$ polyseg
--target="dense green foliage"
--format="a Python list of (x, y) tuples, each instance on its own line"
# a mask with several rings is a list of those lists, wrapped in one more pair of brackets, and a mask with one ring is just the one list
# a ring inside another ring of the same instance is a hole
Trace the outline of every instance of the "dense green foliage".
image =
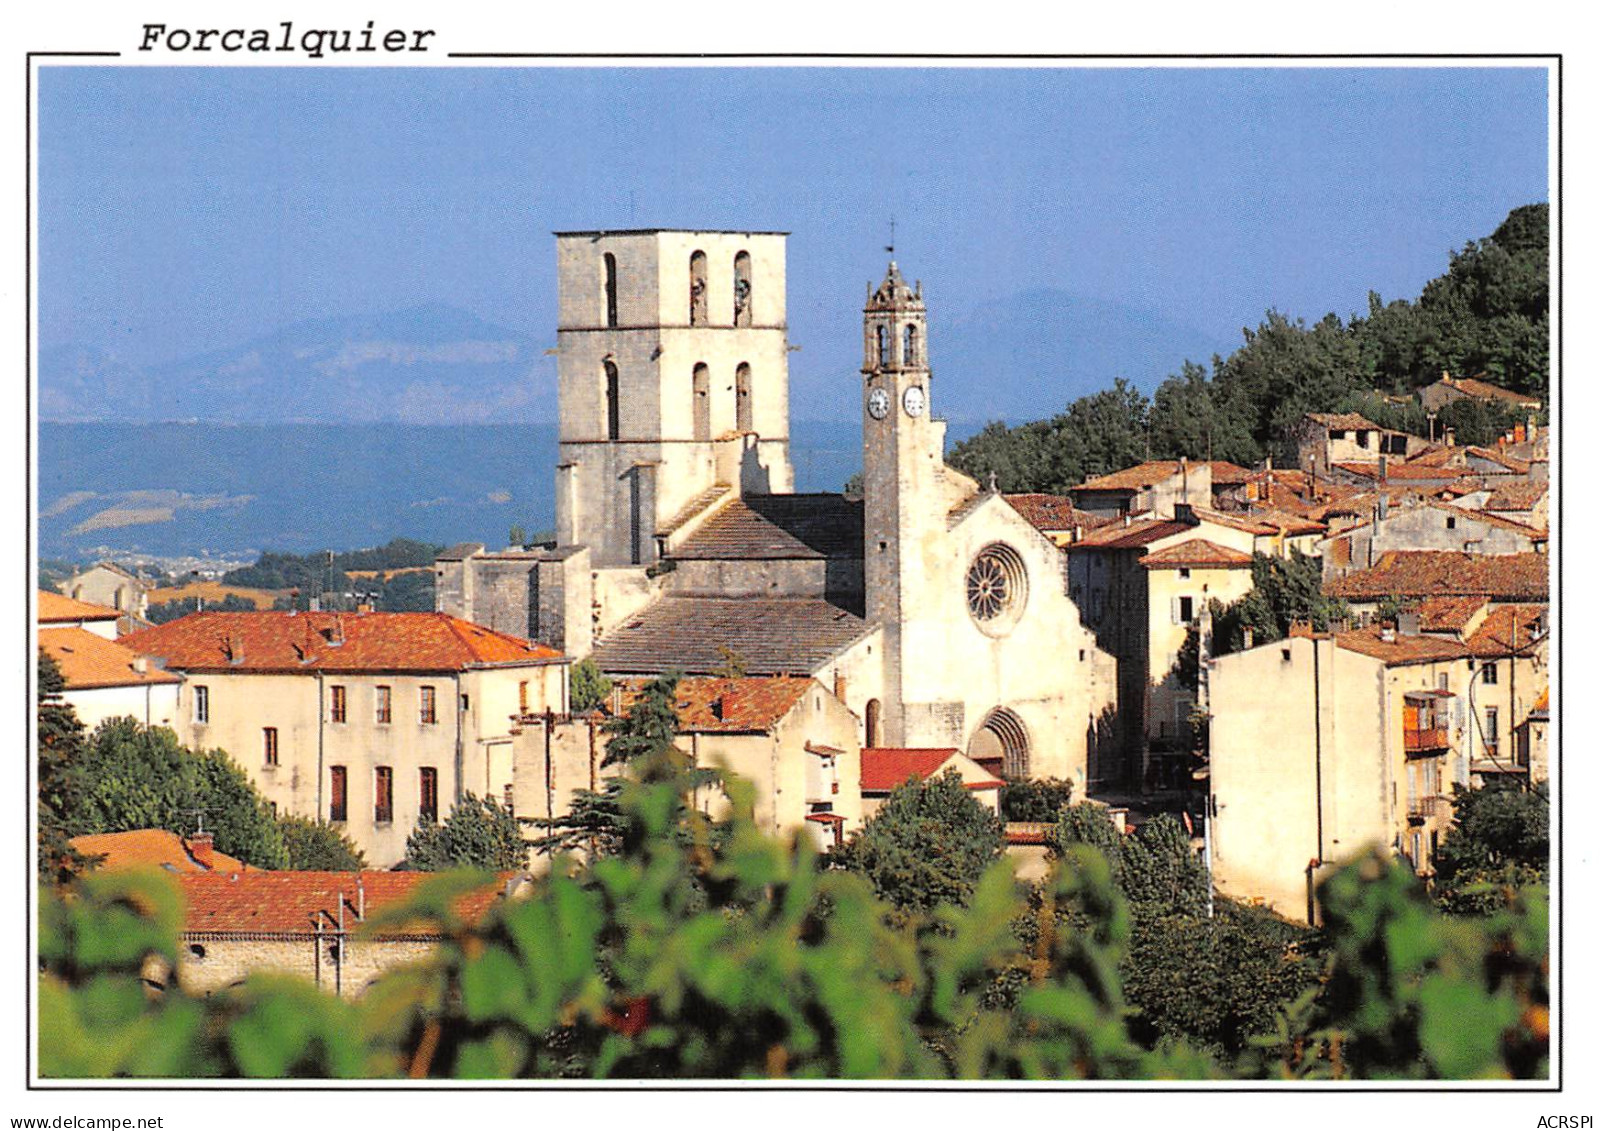
[(41, 649), (36, 660), (37, 794), (37, 869), (41, 879), (57, 881), (84, 867), (86, 860), (68, 843), (77, 831), (73, 827), (73, 814), (83, 787), (81, 766), (86, 746), (84, 729), (71, 705), (60, 696), (66, 684), (54, 659)]
[(402, 868), (420, 871), (443, 871), (459, 868), (475, 868), (497, 871), (516, 870), (526, 866), (528, 849), (518, 821), (511, 811), (489, 798), (479, 798), (469, 792), (452, 810), (443, 824), (420, 822), (408, 839)]
[(999, 805), (1003, 822), (1056, 822), (1065, 806), (1072, 802), (1074, 790), (1073, 783), (1063, 779), (1043, 778), (1006, 782), (1000, 792)]
[(603, 706), (611, 693), (612, 682), (588, 656), (572, 666), (570, 670), (570, 712), (575, 715), (586, 714)]
[[(222, 579), (224, 584), (250, 588), (299, 590), (301, 609), (311, 596), (356, 593), (376, 598), (370, 602), (381, 611), (433, 611), (433, 563), (444, 547), (398, 537), (380, 547), (335, 553), (325, 552), (300, 555), (265, 551), (254, 565), (226, 573)], [(391, 575), (381, 582), (378, 578), (351, 578), (347, 571), (379, 571), (386, 574), (398, 570), (417, 571)]]
[(1246, 629), (1252, 631), (1254, 646), (1287, 637), (1294, 622), (1308, 622), (1315, 631), (1324, 631), (1349, 615), (1345, 601), (1323, 595), (1321, 559), (1294, 551), (1286, 558), (1254, 553), (1252, 564), (1253, 589), (1227, 607), (1211, 602), (1214, 654), (1221, 655), (1243, 649)]
[[(935, 908), (936, 930), (905, 930), (860, 874), (820, 868), (803, 839), (784, 846), (757, 833), (750, 820), (751, 793), (733, 781), (731, 819), (715, 823), (682, 802), (690, 785), (669, 761), (633, 768), (620, 800), (626, 850), (583, 867), (563, 861), (526, 896), (499, 903), (480, 925), (460, 922), (454, 897), (477, 878), (459, 873), (433, 878), (409, 906), (371, 917), (366, 931), (428, 920), (445, 939), (426, 961), (387, 972), (354, 1002), (267, 976), (200, 998), (171, 983), (152, 996), (141, 980), (151, 957), (174, 963), (180, 914), (171, 879), (152, 872), (89, 875), (68, 898), (48, 891), (41, 900), (40, 1067), (43, 1076), (401, 1077), (1142, 1079), (1215, 1077), (1339, 1079), (1537, 1077), (1547, 1075), (1547, 902), (1536, 888), (1491, 918), (1440, 918), (1409, 870), (1366, 856), (1333, 874), (1320, 891), (1329, 926), (1321, 979), (1263, 1023), (1263, 998), (1302, 986), (1301, 975), (1265, 964), (1265, 953), (1297, 967), (1301, 940), (1258, 912), (1136, 926), (1100, 852), (1075, 842), (1033, 894), (1022, 889), (1003, 860), (985, 870), (966, 907)], [(1165, 1035), (1180, 1023), (1217, 1038), (1218, 1058)], [(1146, 983), (1125, 973), (1132, 954), (1145, 954)], [(1210, 1011), (1241, 993), (1234, 1012)]]
[(279, 818), (278, 827), (285, 846), (289, 869), (311, 871), (354, 871), (366, 869), (368, 865), (362, 852), (336, 828), (328, 823), (301, 816), (289, 816)]
[(1531, 787), (1497, 781), (1472, 791), (1455, 786), (1453, 823), (1434, 858), (1435, 892), (1440, 907), (1449, 913), (1489, 915), (1506, 908), (1515, 890), (1547, 884), (1550, 848), (1550, 815), (1547, 782)]
[(104, 721), (89, 739), (83, 752), (73, 804), (65, 814), (70, 836), (159, 827), (180, 834), (195, 832), (199, 819), (213, 832), (215, 849), (261, 868), (284, 868), (287, 863), (285, 845), (272, 811), (241, 769), (222, 750), (192, 751), (182, 746), (171, 729), (144, 727), (131, 718)]
[(877, 895), (908, 917), (928, 916), (940, 905), (967, 907), (984, 873), (1003, 855), (1003, 824), (973, 798), (956, 769), (949, 769), (937, 778), (909, 781), (897, 787), (857, 833), (834, 854), (838, 865), (864, 875)]
[(193, 599), (167, 601), (150, 604), (144, 617), (153, 624), (163, 624), (198, 611), (247, 612), (258, 609), (256, 603), (250, 599), (227, 593), (221, 600), (207, 602)]
[[(1448, 372), (1460, 377), (1483, 374), (1495, 384), (1548, 399), (1547, 204), (1516, 208), (1492, 236), (1451, 255), (1447, 273), (1428, 283), (1418, 301), (1385, 302), (1372, 292), (1367, 312), (1344, 321), (1332, 313), (1310, 325), (1271, 309), (1257, 329), (1244, 329), (1244, 343), (1227, 357), (1214, 357), (1211, 371), (1190, 361), (1157, 387), (1151, 400), (1120, 378), (1109, 389), (1077, 399), (1056, 417), (1011, 428), (996, 422), (953, 448), (948, 462), (983, 482), (994, 471), (1002, 491), (1062, 493), (1082, 481), (1151, 458), (1224, 459), (1247, 465), (1271, 456), (1287, 462), (1291, 427), (1310, 411), (1376, 411), (1375, 422), (1425, 435), (1427, 418), (1418, 406), (1399, 412), (1383, 411), (1380, 396), (1408, 394)], [(1488, 443), (1516, 418), (1507, 412), (1471, 401), (1446, 408), (1437, 427), (1453, 426), (1461, 443)]]

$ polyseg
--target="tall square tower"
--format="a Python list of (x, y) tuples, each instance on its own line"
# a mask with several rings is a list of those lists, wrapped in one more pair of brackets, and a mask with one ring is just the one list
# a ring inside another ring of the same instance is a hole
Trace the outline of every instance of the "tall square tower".
[(556, 232), (558, 257), (559, 461), (555, 486), (558, 541), (589, 546), (597, 568), (652, 564), (658, 557), (657, 538), (683, 510), (721, 486), (750, 494), (791, 493), (795, 483), (789, 457), (788, 352), (785, 294), (785, 233), (654, 230)]

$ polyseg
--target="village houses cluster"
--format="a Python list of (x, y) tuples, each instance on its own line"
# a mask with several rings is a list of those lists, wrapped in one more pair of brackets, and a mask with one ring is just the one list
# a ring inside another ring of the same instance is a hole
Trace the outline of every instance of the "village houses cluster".
[[(754, 783), (758, 824), (776, 835), (806, 834), (821, 851), (850, 837), (900, 783), (955, 769), (980, 803), (996, 810), (1005, 781), (1055, 777), (1126, 828), (1167, 810), (1191, 827), (1221, 891), (1304, 921), (1318, 915), (1312, 893), (1325, 868), (1372, 843), (1390, 847), (1424, 873), (1451, 817), (1451, 788), (1505, 776), (1535, 782), (1548, 776), (1548, 429), (1528, 422), (1487, 448), (1389, 431), (1356, 414), (1308, 414), (1298, 432), (1295, 468), (1163, 459), (1088, 480), (1066, 496), (1004, 494), (947, 466), (922, 290), (891, 265), (862, 308), (862, 373), (839, 384), (861, 406), (862, 495), (795, 493), (791, 463), (784, 233), (648, 230), (557, 233), (559, 440), (553, 544), (451, 547), (435, 563), (436, 612), (315, 611), (199, 612), (150, 627), (137, 578), (103, 564), (38, 597), (39, 646), (55, 658), (85, 724), (125, 715), (174, 730), (186, 745), (227, 750), (278, 812), (333, 822), (379, 869), (398, 864), (415, 827), (441, 821), (466, 794), (495, 799), (521, 817), (557, 817), (604, 777), (605, 724), (651, 676), (677, 671), (680, 744), (699, 766), (725, 766)], [(406, 932), (351, 950), (343, 937), (378, 905), (405, 896), (416, 873), (260, 873), (214, 853), (209, 838), (137, 830), (89, 847), (178, 872), (190, 901), (182, 977), (210, 989), (263, 964), (299, 970), (343, 993), (430, 943)], [(1253, 589), (1255, 556), (1318, 555), (1326, 595), (1347, 600), (1352, 620), (1215, 654), (1211, 613)], [(1429, 410), (1465, 397), (1540, 407), (1483, 381), (1447, 377), (1419, 393)], [(585, 659), (615, 680), (612, 698), (592, 713), (570, 709), (570, 668)], [(1010, 824), (1009, 847), (1027, 873), (1042, 866), (1042, 828)], [(520, 879), (505, 875), (481, 903), (514, 891)]]

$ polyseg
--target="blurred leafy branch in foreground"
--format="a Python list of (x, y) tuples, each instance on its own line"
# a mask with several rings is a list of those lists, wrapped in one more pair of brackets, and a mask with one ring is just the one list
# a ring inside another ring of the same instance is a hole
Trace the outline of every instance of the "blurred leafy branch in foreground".
[(723, 783), (730, 811), (718, 819), (696, 808), (693, 789), (704, 780), (669, 743), (650, 744), (636, 754), (617, 796), (618, 852), (583, 862), (562, 856), (526, 897), (503, 900), (479, 923), (457, 918), (458, 897), (487, 877), (454, 871), (431, 878), (408, 905), (369, 918), (367, 931), (427, 920), (442, 940), (427, 959), (383, 973), (356, 1002), (336, 998), (303, 981), (259, 975), (205, 998), (189, 994), (174, 979), (182, 912), (175, 886), (159, 873), (89, 873), (41, 895), (39, 1064), (46, 1077), (203, 1077), (1147, 1079), (1220, 1078), (1438, 1079), (1536, 1077), (1547, 1075), (1547, 902), (1544, 888), (1512, 890), (1501, 908), (1479, 917), (1449, 918), (1437, 912), (1413, 875), (1375, 854), (1339, 869), (1325, 884), (1326, 966), (1318, 983), (1278, 1015), (1275, 1033), (1255, 1038), (1229, 1060), (1176, 1040), (1138, 1041), (1119, 971), (1132, 940), (1130, 899), (1142, 899), (1097, 845), (1067, 838), (1048, 877), (1035, 887), (1018, 882), (1006, 858), (984, 868), (966, 900), (911, 911), (882, 899), (863, 873), (823, 866), (803, 836), (781, 844), (753, 826), (751, 787), (733, 777)]

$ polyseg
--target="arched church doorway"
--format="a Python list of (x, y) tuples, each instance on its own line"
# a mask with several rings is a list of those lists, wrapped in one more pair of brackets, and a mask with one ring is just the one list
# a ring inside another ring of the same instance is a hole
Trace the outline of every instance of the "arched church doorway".
[(972, 735), (967, 752), (969, 757), (1003, 776), (1007, 781), (1027, 778), (1030, 773), (1029, 740), (1023, 723), (1015, 713), (1005, 708), (997, 708), (991, 712)]

